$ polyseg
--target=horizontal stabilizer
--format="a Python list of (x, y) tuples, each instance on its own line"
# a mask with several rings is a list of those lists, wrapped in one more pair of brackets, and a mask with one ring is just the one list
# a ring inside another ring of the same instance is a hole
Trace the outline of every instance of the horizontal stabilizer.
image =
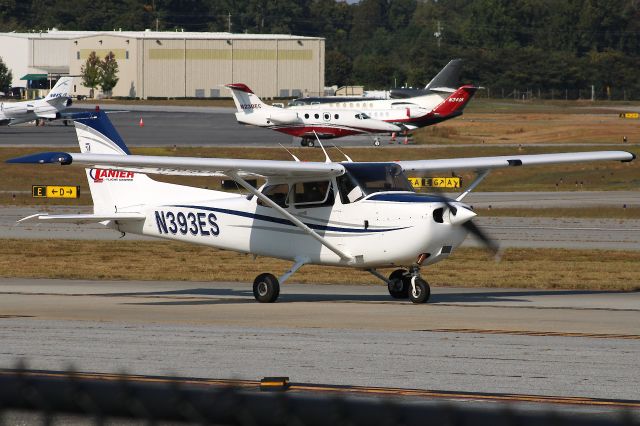
[(145, 215), (141, 213), (115, 213), (106, 215), (98, 214), (78, 214), (56, 215), (52, 215), (44, 213), (38, 213), (19, 220), (17, 223), (36, 222), (42, 221), (48, 223), (73, 223), (77, 224), (96, 223), (113, 220), (114, 221), (139, 221), (145, 219)]
[(453, 93), (458, 89), (446, 87), (434, 87), (429, 89), (429, 90), (433, 92), (448, 93)]

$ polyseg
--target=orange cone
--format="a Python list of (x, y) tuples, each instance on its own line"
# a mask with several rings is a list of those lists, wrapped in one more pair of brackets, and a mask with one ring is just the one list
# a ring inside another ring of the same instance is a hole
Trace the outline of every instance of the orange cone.
[(144, 122), (141, 116), (139, 123), (139, 127), (142, 127), (140, 128), (144, 127)]

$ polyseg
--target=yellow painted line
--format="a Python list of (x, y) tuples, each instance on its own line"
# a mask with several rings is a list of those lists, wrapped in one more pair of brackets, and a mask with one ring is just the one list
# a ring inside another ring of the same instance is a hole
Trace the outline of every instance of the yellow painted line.
[[(348, 386), (305, 384), (299, 384), (291, 383), (286, 392), (309, 392), (339, 394), (350, 394), (374, 396), (408, 396), (416, 398), (435, 399), (451, 399), (476, 400), (502, 402), (521, 402), (546, 403), (568, 405), (579, 405), (626, 408), (640, 408), (640, 401), (628, 400), (611, 400), (582, 397), (515, 394), (479, 393), (395, 388)], [(28, 371), (20, 372), (13, 370), (0, 370), (0, 375), (21, 375), (31, 377), (43, 377), (67, 379), (71, 378), (78, 379), (112, 381), (124, 381), (142, 383), (158, 383), (218, 387), (235, 387), (247, 389), (252, 388), (256, 390), (260, 389), (260, 381), (250, 380), (206, 379), (194, 379), (103, 373), (79, 373), (36, 371)]]
[(530, 336), (542, 336), (565, 337), (581, 337), (605, 339), (621, 339), (640, 340), (640, 335), (630, 334), (618, 334), (596, 333), (563, 332), (541, 331), (513, 330), (476, 329), (460, 328), (448, 328), (446, 329), (422, 329), (416, 331), (433, 332), (464, 333), (487, 334), (525, 335)]

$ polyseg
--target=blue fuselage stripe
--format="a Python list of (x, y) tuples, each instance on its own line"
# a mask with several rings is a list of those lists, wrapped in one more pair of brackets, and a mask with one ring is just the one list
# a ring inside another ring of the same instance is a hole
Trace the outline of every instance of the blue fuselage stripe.
[[(243, 211), (211, 207), (191, 205), (173, 205), (169, 207), (197, 209), (244, 217), (251, 219), (258, 220), (291, 226), (296, 226), (294, 223), (287, 219)], [(353, 228), (339, 227), (316, 224), (308, 223), (304, 223), (310, 228), (314, 230), (349, 233), (374, 233), (401, 230), (409, 227), (390, 228), (384, 229), (375, 229)]]

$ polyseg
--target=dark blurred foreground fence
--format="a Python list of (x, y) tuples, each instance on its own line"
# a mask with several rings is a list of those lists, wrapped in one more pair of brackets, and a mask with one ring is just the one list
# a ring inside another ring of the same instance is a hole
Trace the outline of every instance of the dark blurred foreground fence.
[(482, 408), (463, 408), (440, 402), (424, 402), (402, 399), (383, 399), (356, 397), (341, 397), (281, 391), (250, 391), (242, 388), (189, 385), (167, 382), (86, 379), (75, 373), (52, 377), (45, 374), (29, 374), (25, 371), (5, 370), (0, 373), (0, 416), (18, 410), (38, 413), (45, 424), (51, 424), (61, 415), (83, 416), (90, 424), (117, 423), (118, 419), (139, 420), (150, 424), (172, 422), (223, 425), (294, 425), (299, 426), (356, 425), (491, 425), (496, 426), (505, 425), (570, 425), (585, 426), (608, 425), (637, 425), (631, 415), (623, 412), (609, 417), (545, 413), (541, 411), (516, 411), (500, 404), (489, 404)]

